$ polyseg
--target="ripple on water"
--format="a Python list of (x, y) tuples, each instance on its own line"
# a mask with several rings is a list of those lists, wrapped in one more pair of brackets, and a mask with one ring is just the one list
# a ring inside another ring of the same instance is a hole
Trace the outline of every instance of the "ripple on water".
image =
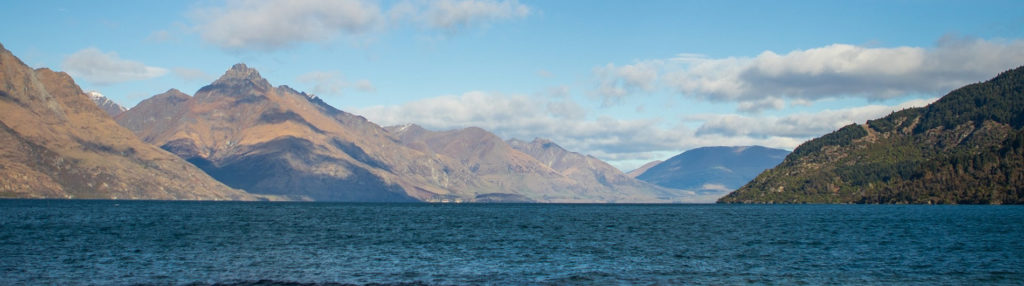
[(64, 201), (0, 200), (0, 284), (199, 284), (270, 285), (294, 282), (300, 283), (545, 284), (969, 284), (1017, 284), (1024, 280), (1024, 208), (1008, 206), (848, 206), (800, 205), (784, 206), (686, 205), (527, 205), (505, 204), (469, 205), (302, 203)]

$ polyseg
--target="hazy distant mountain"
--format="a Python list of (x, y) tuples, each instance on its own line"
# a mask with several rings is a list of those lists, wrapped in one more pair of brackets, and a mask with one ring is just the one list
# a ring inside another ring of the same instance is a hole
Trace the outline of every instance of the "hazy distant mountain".
[(109, 99), (100, 93), (95, 91), (88, 91), (86, 93), (93, 102), (102, 110), (112, 117), (116, 116), (123, 112), (127, 110), (126, 108)]
[(647, 163), (637, 168), (626, 173), (629, 177), (635, 178), (642, 174), (651, 168), (663, 162), (662, 160), (656, 160)]
[(660, 188), (628, 176), (620, 170), (597, 158), (566, 150), (550, 140), (537, 138), (530, 142), (513, 139), (508, 142), (513, 148), (533, 157), (545, 165), (574, 180), (597, 189), (607, 188), (606, 192), (624, 195), (630, 193), (639, 193), (635, 195), (654, 193), (657, 197), (681, 199), (692, 193)]
[(118, 125), (83, 92), (67, 74), (44, 69), (32, 70), (0, 45), (0, 141), (0, 197), (45, 198), (185, 199), (192, 200), (223, 200), (256, 199), (247, 193), (230, 188), (212, 179), (202, 171), (174, 155), (139, 140), (128, 130)]
[(597, 159), (570, 152), (548, 141), (540, 140), (525, 142), (516, 140), (504, 141), (496, 135), (479, 128), (470, 128), (438, 132), (426, 130), (415, 124), (387, 128), (405, 145), (415, 149), (452, 158), (466, 166), (472, 173), (485, 181), (493, 184), (494, 188), (479, 193), (485, 195), (494, 193), (519, 195), (537, 202), (667, 202), (692, 200), (692, 193), (662, 188), (632, 179), (613, 167)]
[(789, 151), (758, 146), (745, 146), (741, 147), (701, 147), (684, 152), (648, 169), (636, 178), (662, 187), (702, 191), (708, 193), (718, 193), (723, 195), (742, 186), (755, 177), (761, 172), (776, 165), (783, 160)]
[(854, 124), (800, 145), (778, 166), (761, 174), (747, 185), (723, 198), (719, 202), (740, 203), (965, 203), (1024, 204), (1024, 91), (1024, 66), (1003, 73), (986, 82), (969, 85), (953, 91), (926, 107), (907, 109), (862, 125)]
[[(533, 157), (545, 165), (574, 180), (592, 189), (590, 192), (598, 193), (607, 192), (612, 196), (635, 197), (651, 196), (671, 201), (684, 201), (693, 202), (692, 192), (663, 188), (629, 177), (620, 170), (599, 159), (578, 153), (569, 151), (549, 140), (539, 138), (529, 142), (512, 139), (507, 142), (515, 149)], [(620, 201), (629, 201), (627, 198)]]
[(280, 195), (295, 199), (307, 199), (331, 201), (405, 201), (428, 200), (439, 197), (472, 197), (467, 191), (488, 187), (458, 164), (402, 146), (385, 130), (361, 117), (335, 109), (317, 98), (284, 86), (273, 87), (257, 71), (239, 63), (229, 69), (223, 76), (191, 97), (174, 89), (148, 99), (116, 118), (119, 123), (132, 130), (141, 138), (185, 158), (228, 185), (254, 193)]

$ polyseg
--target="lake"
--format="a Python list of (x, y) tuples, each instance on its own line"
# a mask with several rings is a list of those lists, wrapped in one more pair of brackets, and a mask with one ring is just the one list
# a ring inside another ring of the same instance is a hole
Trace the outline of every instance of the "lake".
[(369, 284), (539, 284), (543, 285), (584, 284), (881, 284), (1024, 284), (1024, 206), (824, 205), (577, 205), (555, 204), (403, 204), (21, 200), (0, 200), (0, 285), (49, 284), (152, 284), (165, 285), (270, 282)]

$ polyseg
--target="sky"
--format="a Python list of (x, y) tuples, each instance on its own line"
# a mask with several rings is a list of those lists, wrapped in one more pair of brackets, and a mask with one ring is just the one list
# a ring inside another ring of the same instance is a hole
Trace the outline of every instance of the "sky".
[(852, 123), (861, 123), (902, 109), (926, 105), (959, 86), (989, 79), (1001, 72), (1024, 64), (1024, 1), (637, 1), (417, 0), (168, 1), (0, 1), (0, 43), (30, 66), (68, 72), (85, 91), (97, 91), (127, 107), (174, 87), (190, 95), (216, 79), (236, 62), (255, 68), (274, 85), (284, 85), (319, 96), (333, 106), (384, 126), (414, 123), (436, 131), (477, 126), (508, 139), (547, 138), (572, 151), (592, 155), (626, 171), (697, 147), (759, 145), (791, 150), (803, 142)]

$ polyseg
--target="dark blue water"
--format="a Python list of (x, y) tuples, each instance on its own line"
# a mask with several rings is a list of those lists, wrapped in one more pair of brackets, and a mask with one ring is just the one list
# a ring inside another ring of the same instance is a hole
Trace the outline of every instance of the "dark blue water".
[(37, 284), (149, 284), (234, 283), (263, 280), (309, 283), (537, 284), (1024, 284), (1024, 207), (1002, 206), (786, 205), (764, 206), (704, 205), (476, 205), (86, 201), (0, 200), (0, 285)]

